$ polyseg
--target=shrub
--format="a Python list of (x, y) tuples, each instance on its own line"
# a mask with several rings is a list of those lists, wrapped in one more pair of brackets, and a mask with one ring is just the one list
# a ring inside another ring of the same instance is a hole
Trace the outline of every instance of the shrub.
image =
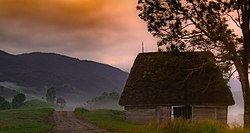
[(20, 106), (24, 105), (24, 101), (26, 100), (26, 96), (24, 94), (20, 93), (16, 95), (15, 95), (13, 99), (12, 100), (12, 108), (16, 109), (17, 108), (22, 107)]
[(10, 103), (4, 98), (0, 96), (0, 110), (10, 109)]
[(84, 108), (78, 107), (79, 108), (75, 108), (75, 112), (84, 113), (88, 112), (90, 111)]

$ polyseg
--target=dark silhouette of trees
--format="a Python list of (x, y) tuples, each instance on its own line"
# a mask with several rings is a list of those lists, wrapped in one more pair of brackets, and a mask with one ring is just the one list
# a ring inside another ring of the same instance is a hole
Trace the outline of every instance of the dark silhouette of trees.
[(65, 99), (63, 98), (57, 98), (56, 103), (59, 104), (60, 108), (63, 109), (65, 107), (66, 103)]
[[(221, 68), (228, 80), (236, 70), (238, 73), (242, 88), (244, 100), (244, 127), (250, 127), (250, 98), (249, 75), (250, 47), (250, 30), (249, 26), (250, 16), (250, 0), (229, 0), (225, 1), (219, 0), (145, 0), (138, 0), (138, 4), (137, 8), (140, 12), (139, 17), (147, 22), (149, 32), (159, 39), (158, 45), (160, 50), (165, 46), (164, 50), (169, 51), (173, 50), (180, 51), (211, 51), (216, 57), (217, 63)], [(242, 33), (236, 34), (235, 30), (238, 30)], [(229, 27), (229, 23), (234, 23), (233, 26)]]
[(16, 95), (15, 95), (13, 99), (12, 100), (12, 108), (16, 109), (17, 108), (21, 107), (24, 103), (25, 99), (26, 101), (26, 96), (24, 94), (20, 93)]
[(47, 89), (46, 97), (46, 101), (54, 104), (55, 103), (56, 93), (55, 88), (51, 87), (52, 88)]
[(0, 96), (0, 110), (10, 109), (10, 107), (11, 107), (9, 102), (4, 98)]

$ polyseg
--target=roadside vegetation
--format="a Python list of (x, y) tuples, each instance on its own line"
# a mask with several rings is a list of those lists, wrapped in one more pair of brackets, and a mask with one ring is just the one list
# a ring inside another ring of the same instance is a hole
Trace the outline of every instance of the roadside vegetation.
[(151, 124), (149, 124), (140, 129), (133, 132), (134, 133), (250, 133), (250, 130), (245, 129), (237, 127), (233, 128), (229, 128), (227, 124), (218, 122), (219, 121), (205, 121), (193, 122), (186, 120), (181, 119), (177, 119), (173, 121), (165, 121), (160, 124), (155, 124), (157, 123)]
[(0, 111), (0, 133), (27, 133), (44, 132), (50, 130), (52, 127), (52, 125), (49, 121), (49, 116), (53, 111), (53, 105), (50, 104), (39, 100), (32, 100), (24, 103), (24, 105), (17, 109), (13, 109), (5, 110)]
[(76, 108), (75, 111), (76, 116), (80, 119), (82, 119), (90, 122), (102, 128), (106, 129), (110, 131), (120, 132), (135, 133), (250, 133), (250, 130), (245, 129), (238, 127), (233, 128), (229, 128), (227, 124), (222, 123), (215, 121), (205, 121), (193, 122), (185, 120), (179, 119), (177, 119), (173, 121), (165, 121), (160, 124), (152, 123), (144, 125), (142, 124), (128, 122), (124, 120), (124, 112), (122, 111), (110, 110), (98, 110), (90, 111), (83, 108)]
[(83, 108), (76, 108), (75, 111), (77, 118), (85, 120), (101, 128), (102, 128), (106, 129), (110, 131), (121, 132), (131, 132), (143, 127), (143, 125), (142, 124), (134, 123), (130, 123), (125, 121), (124, 118), (124, 113), (123, 111), (111, 110), (99, 110), (89, 111)]

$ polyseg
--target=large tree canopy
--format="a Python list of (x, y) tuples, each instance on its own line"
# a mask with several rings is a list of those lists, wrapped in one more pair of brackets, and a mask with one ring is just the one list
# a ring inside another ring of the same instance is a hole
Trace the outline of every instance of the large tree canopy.
[(218, 65), (220, 66), (229, 79), (235, 68), (238, 73), (244, 96), (245, 107), (244, 118), (245, 126), (250, 127), (250, 99), (249, 76), (250, 34), (249, 24), (250, 18), (250, 0), (156, 0), (139, 0), (137, 8), (140, 12), (139, 17), (148, 23), (148, 31), (152, 33), (155, 37), (159, 38), (158, 46), (162, 49), (165, 45), (165, 50), (192, 51), (211, 51), (216, 57)]

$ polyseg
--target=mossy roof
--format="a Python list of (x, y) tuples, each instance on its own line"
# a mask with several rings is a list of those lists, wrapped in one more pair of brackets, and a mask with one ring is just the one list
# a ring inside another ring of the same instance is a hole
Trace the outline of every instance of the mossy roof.
[(152, 53), (140, 53), (136, 58), (123, 91), (120, 99), (119, 104), (124, 106), (143, 105), (212, 105), (233, 105), (234, 101), (231, 92), (227, 83), (223, 78), (222, 73), (219, 68), (215, 63), (215, 59), (212, 53), (208, 52), (156, 52)]

